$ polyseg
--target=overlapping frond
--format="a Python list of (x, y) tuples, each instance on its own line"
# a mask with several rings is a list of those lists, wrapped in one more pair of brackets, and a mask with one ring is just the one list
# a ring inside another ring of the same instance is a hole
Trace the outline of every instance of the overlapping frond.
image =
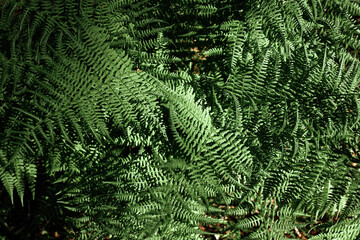
[[(360, 15), (360, 7), (356, 1), (268, 0), (243, 1), (229, 0), (137, 1), (133, 0), (65, 1), (1, 1), (0, 32), (0, 193), (7, 191), (10, 201), (32, 209), (27, 216), (42, 215), (46, 222), (54, 221), (56, 215), (70, 216), (61, 224), (73, 226), (66, 234), (77, 239), (200, 239), (208, 234), (217, 234), (230, 239), (287, 239), (291, 238), (328, 239), (355, 239), (359, 238), (359, 135), (360, 106), (359, 97), (360, 72), (357, 54), (359, 47), (359, 28), (352, 17)], [(34, 226), (30, 224), (19, 230), (23, 238), (32, 238), (25, 233)]]

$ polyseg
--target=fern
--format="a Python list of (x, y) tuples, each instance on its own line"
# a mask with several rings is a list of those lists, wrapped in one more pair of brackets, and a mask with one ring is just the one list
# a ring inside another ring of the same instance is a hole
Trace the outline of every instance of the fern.
[(352, 17), (360, 14), (359, 4), (354, 1), (310, 1), (306, 0), (234, 1), (185, 0), (181, 1), (57, 1), (1, 1), (0, 32), (0, 194), (5, 200), (0, 203), (0, 229), (9, 238), (34, 239), (37, 233), (52, 234), (51, 225), (62, 226), (61, 237), (83, 239), (200, 239), (215, 234), (212, 227), (224, 238), (265, 239), (283, 239), (305, 237), (311, 239), (355, 239), (359, 238), (359, 121), (359, 62), (355, 56), (359, 47), (359, 28)]

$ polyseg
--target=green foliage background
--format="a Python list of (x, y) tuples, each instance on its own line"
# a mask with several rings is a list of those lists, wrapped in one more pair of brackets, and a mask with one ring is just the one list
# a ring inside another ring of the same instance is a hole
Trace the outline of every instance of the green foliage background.
[(358, 0), (253, 0), (249, 1), (227, 0), (144, 0), (91, 0), (73, 1), (67, 0), (17, 1), (1, 0), (0, 37), (0, 228), (4, 239), (51, 239), (57, 237), (65, 239), (202, 239), (211, 235), (208, 226), (220, 226), (217, 233), (224, 239), (296, 239), (300, 234), (312, 240), (327, 239), (360, 239), (360, 231), (359, 108), (359, 61), (355, 56), (360, 48), (359, 29), (353, 17), (360, 16), (360, 6)]

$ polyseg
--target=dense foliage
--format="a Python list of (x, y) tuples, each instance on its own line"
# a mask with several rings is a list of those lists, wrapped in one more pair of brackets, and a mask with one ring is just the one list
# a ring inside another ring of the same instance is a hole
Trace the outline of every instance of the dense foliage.
[(360, 154), (358, 150), (360, 139), (359, 61), (356, 57), (360, 44), (360, 30), (353, 16), (360, 16), (360, 3), (355, 0), (144, 0), (41, 0), (2, 0), (1, 4), (0, 37), (0, 231), (4, 239), (207, 239), (213, 234), (224, 239), (360, 239)]

